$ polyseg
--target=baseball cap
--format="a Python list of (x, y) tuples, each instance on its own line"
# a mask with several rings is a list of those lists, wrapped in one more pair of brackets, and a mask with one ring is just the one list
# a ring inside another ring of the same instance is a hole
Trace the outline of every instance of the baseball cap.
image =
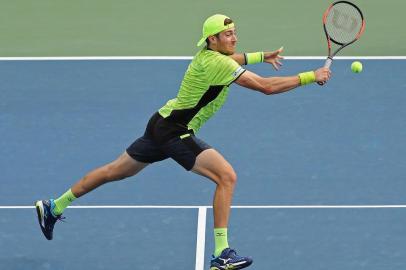
[(214, 35), (223, 31), (234, 27), (234, 24), (230, 18), (224, 15), (220, 14), (216, 14), (212, 16), (208, 18), (207, 18), (203, 25), (203, 35), (202, 37), (197, 44), (197, 46), (201, 46), (206, 39), (210, 36)]

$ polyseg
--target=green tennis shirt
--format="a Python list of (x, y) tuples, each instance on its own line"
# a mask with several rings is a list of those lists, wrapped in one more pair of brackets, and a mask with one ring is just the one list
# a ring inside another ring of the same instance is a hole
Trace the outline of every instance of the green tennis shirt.
[(223, 105), (227, 97), (229, 90), (229, 85), (239, 77), (245, 70), (235, 61), (230, 57), (203, 47), (194, 57), (185, 74), (176, 98), (169, 100), (163, 107), (159, 109), (159, 114), (166, 119), (181, 125), (186, 128), (196, 133), (206, 121), (212, 117)]

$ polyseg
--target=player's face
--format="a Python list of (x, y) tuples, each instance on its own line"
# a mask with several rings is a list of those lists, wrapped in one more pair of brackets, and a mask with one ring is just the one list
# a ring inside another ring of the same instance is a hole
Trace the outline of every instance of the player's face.
[(235, 53), (236, 45), (237, 41), (237, 37), (235, 28), (230, 28), (220, 33), (217, 39), (218, 42), (217, 47), (218, 51), (222, 53), (227, 55), (231, 55)]

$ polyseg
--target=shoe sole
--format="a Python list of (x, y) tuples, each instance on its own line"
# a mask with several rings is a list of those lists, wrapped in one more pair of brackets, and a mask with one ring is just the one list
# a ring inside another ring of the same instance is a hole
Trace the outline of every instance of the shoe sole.
[(212, 267), (211, 266), (210, 270), (232, 270), (234, 269), (237, 270), (242, 268), (238, 268), (234, 266), (229, 265), (227, 268)]
[(47, 237), (46, 233), (44, 229), (43, 220), (43, 205), (42, 201), (37, 201), (35, 204), (37, 213), (38, 221), (42, 232), (46, 238), (48, 240), (52, 240), (52, 238)]
[(209, 269), (212, 270), (237, 270), (242, 269), (248, 267), (252, 264), (252, 262), (247, 265), (242, 267), (241, 267), (238, 265), (228, 265), (227, 268), (221, 268), (214, 266)]
[(221, 268), (215, 267), (211, 267), (210, 270), (234, 270), (243, 269), (241, 268), (237, 268), (233, 266), (229, 266), (226, 268)]

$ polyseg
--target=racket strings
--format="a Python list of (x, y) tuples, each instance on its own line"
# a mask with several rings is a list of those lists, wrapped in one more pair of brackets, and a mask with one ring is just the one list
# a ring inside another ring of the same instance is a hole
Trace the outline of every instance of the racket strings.
[(348, 43), (354, 40), (362, 30), (362, 23), (363, 19), (361, 14), (358, 9), (351, 5), (344, 3), (338, 3), (332, 7), (326, 17), (326, 21), (325, 26), (326, 26), (326, 30), (332, 41), (337, 43), (342, 44)]

